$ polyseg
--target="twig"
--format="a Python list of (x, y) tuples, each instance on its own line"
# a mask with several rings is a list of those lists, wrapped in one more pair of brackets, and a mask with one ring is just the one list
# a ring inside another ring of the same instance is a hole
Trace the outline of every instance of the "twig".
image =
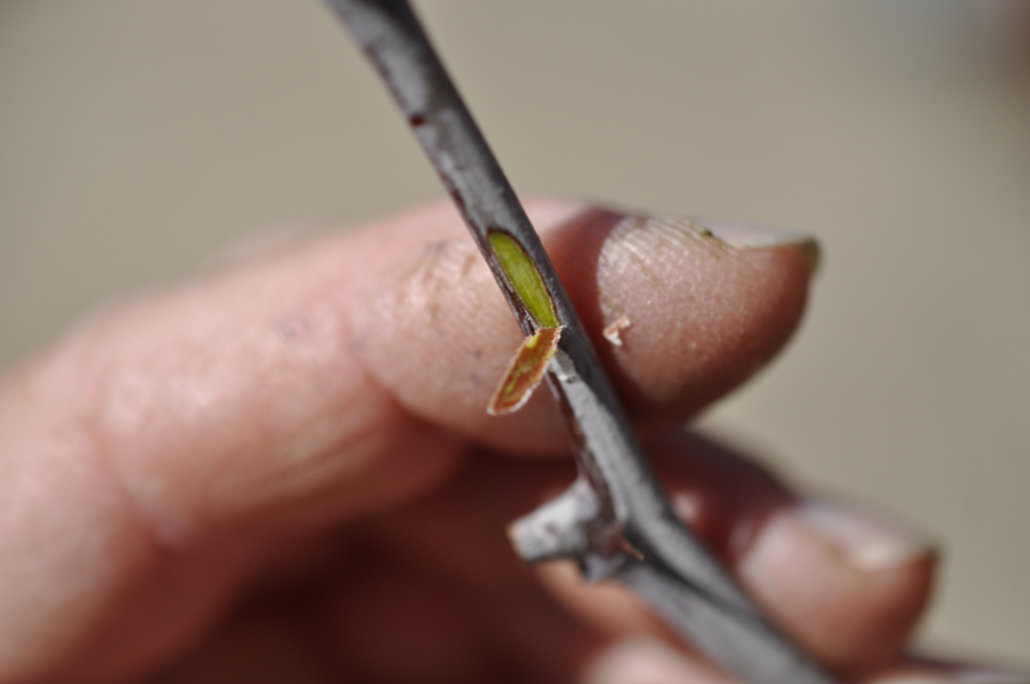
[[(538, 237), (507, 180), (436, 55), (409, 4), (404, 0), (327, 0), (349, 28), (385, 82), (455, 202), (521, 326), (531, 348), (522, 368), (534, 371), (534, 364), (547, 363), (546, 379), (566, 417), (573, 438), (580, 476), (566, 493), (513, 524), (510, 534), (518, 553), (529, 562), (560, 558), (576, 558), (588, 579), (614, 578), (628, 585), (676, 629), (716, 661), (755, 684), (830, 684), (833, 680), (817, 668), (791, 642), (770, 625), (724, 569), (678, 519), (645, 458), (604, 371)], [(542, 336), (558, 343), (553, 350), (534, 351)], [(512, 404), (523, 397), (518, 389), (512, 389)]]

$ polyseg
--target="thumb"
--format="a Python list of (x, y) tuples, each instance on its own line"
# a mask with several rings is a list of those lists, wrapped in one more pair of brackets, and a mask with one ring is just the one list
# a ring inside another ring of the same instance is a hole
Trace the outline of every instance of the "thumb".
[[(334, 236), (245, 268), (208, 275), (170, 292), (139, 298), (99, 316), (0, 384), (0, 500), (5, 501), (0, 530), (0, 680), (41, 679), (60, 666), (108, 679), (167, 656), (210, 621), (248, 573), (287, 541), (395, 503), (441, 481), (462, 453), (461, 435), (516, 450), (558, 451), (565, 433), (541, 392), (522, 412), (490, 420), (483, 407), (521, 335), (452, 207), (436, 205), (383, 221), (360, 233)], [(807, 292), (810, 241), (720, 229), (726, 240), (694, 224), (629, 216), (572, 203), (546, 202), (529, 205), (565, 282), (635, 415), (644, 422), (678, 420), (742, 381), (781, 347), (799, 320)], [(616, 347), (602, 337), (602, 327), (623, 314), (631, 320)]]

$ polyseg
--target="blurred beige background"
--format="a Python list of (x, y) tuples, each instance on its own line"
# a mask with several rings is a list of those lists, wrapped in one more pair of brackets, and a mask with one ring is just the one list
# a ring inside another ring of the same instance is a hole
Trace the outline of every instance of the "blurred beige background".
[[(519, 190), (593, 196), (653, 211), (780, 223), (815, 232), (824, 242), (826, 258), (802, 334), (772, 371), (707, 417), (706, 422), (769, 450), (788, 471), (810, 485), (875, 503), (925, 528), (946, 550), (939, 598), (923, 631), (925, 643), (1022, 662), (1030, 662), (1030, 454), (1030, 75), (1018, 66), (1014, 25), (994, 2), (795, 0), (791, 2), (434, 1), (418, 4), (486, 132)], [(2, 0), (0, 9), (0, 363), (11, 364), (97, 302), (125, 290), (187, 274), (212, 252), (260, 228), (295, 217), (358, 218), (442, 194), (435, 178), (360, 56), (317, 1)]]

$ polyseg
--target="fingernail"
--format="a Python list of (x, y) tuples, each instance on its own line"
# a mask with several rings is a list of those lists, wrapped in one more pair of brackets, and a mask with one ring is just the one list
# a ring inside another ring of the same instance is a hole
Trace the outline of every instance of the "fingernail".
[(792, 513), (801, 525), (814, 533), (840, 552), (853, 565), (865, 571), (878, 571), (898, 567), (930, 553), (932, 545), (925, 536), (889, 518), (850, 506), (821, 500), (810, 500), (796, 506)]
[(821, 258), (821, 251), (818, 243), (814, 237), (799, 230), (768, 224), (742, 224), (706, 219), (697, 221), (698, 225), (727, 244), (741, 249), (756, 248), (768, 248), (791, 245), (795, 245), (803, 252), (810, 270), (813, 274), (817, 271)]
[(635, 638), (618, 642), (607, 648), (588, 665), (581, 681), (585, 684), (681, 684), (686, 681), (713, 683), (724, 681), (706, 668), (688, 659), (684, 655), (656, 639), (646, 638)]
[(584, 214), (592, 209), (588, 202), (570, 199), (548, 198), (534, 198), (525, 202), (525, 208), (532, 224), (539, 230), (545, 228), (559, 225)]

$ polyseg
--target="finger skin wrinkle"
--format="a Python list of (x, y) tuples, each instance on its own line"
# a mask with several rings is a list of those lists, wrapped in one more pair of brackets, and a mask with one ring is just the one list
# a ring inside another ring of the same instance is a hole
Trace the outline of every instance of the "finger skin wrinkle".
[[(54, 392), (51, 373), (27, 371), (9, 380), (0, 393), (0, 434), (3, 440), (3, 475), (0, 479), (0, 497), (5, 502), (0, 524), (0, 583), (18, 590), (0, 593), (0, 681), (61, 681), (51, 669), (64, 658), (71, 659), (89, 649), (94, 631), (89, 627), (110, 617), (106, 607), (129, 599), (137, 589), (130, 578), (150, 574), (157, 583), (172, 584), (162, 570), (170, 565), (168, 556), (110, 469), (102, 465), (88, 435), (82, 431), (63, 394)], [(41, 408), (68, 419), (56, 425), (40, 419)]]

